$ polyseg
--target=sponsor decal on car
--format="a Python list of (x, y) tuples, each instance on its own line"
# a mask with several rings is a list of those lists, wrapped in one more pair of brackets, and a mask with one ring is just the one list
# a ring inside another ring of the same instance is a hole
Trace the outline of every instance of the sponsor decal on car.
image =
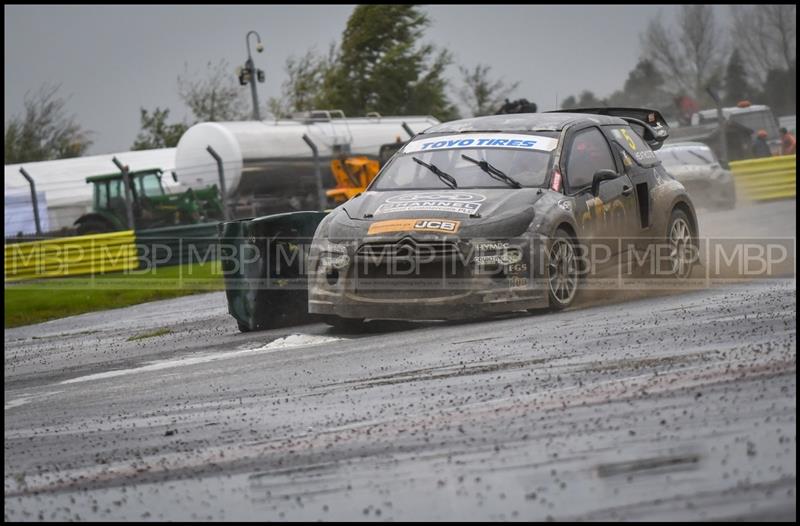
[(489, 242), (478, 243), (477, 246), (478, 251), (503, 250), (507, 249), (509, 247), (510, 243), (506, 241), (487, 241)]
[(422, 231), (446, 233), (457, 233), (460, 227), (460, 221), (433, 219), (410, 219), (406, 220), (392, 220), (378, 221), (371, 224), (367, 233), (369, 235), (374, 235), (395, 232)]
[[(656, 154), (648, 147), (639, 136), (634, 133), (633, 135), (625, 128), (616, 128), (611, 130), (612, 135), (618, 144), (623, 147), (626, 153), (636, 159), (639, 163), (647, 166), (658, 161)], [(631, 163), (624, 154), (623, 161), (627, 167)]]
[(475, 256), (473, 260), (476, 264), (481, 265), (494, 264), (509, 265), (519, 263), (523, 256), (517, 251), (510, 251), (502, 254), (484, 255)]
[(638, 161), (645, 162), (653, 162), (657, 160), (655, 153), (651, 151), (638, 151), (634, 152), (634, 156)]
[(396, 195), (389, 198), (376, 209), (373, 215), (401, 212), (432, 211), (439, 212), (449, 212), (470, 215), (477, 212), (486, 198), (484, 195), (478, 194), (459, 192), (446, 193), (430, 192), (421, 192)]
[(554, 138), (534, 135), (501, 133), (476, 133), (474, 134), (462, 134), (429, 138), (423, 138), (412, 141), (403, 149), (404, 153), (411, 153), (460, 148), (492, 148), (533, 150), (550, 152), (557, 146), (558, 140)]

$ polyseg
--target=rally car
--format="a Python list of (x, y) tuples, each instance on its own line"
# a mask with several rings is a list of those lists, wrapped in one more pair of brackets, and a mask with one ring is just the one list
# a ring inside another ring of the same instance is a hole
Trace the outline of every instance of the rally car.
[(499, 115), (460, 120), (437, 125), (414, 137), (389, 161), (365, 191), (328, 214), (317, 227), (309, 255), (308, 309), (333, 325), (352, 326), (366, 319), (440, 320), (466, 318), (508, 311), (548, 308), (568, 308), (589, 277), (618, 276), (619, 269), (633, 261), (651, 273), (661, 251), (648, 251), (654, 240), (664, 247), (669, 276), (688, 276), (696, 256), (698, 225), (693, 204), (682, 184), (668, 174), (654, 152), (668, 136), (668, 127), (659, 112), (645, 109), (605, 108), (526, 114)]
[(730, 209), (735, 207), (736, 201), (736, 192), (734, 179), (731, 172), (723, 168), (708, 145), (698, 142), (671, 142), (665, 144), (656, 154), (664, 167), (671, 175), (682, 183), (697, 205), (713, 208)]

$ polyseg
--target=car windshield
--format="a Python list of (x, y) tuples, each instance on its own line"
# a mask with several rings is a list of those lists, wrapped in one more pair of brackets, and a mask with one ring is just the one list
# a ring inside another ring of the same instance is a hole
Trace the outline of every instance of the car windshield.
[(710, 148), (693, 147), (665, 147), (655, 153), (665, 166), (702, 165), (709, 165), (717, 163)]
[[(525, 187), (540, 187), (544, 185), (557, 141), (554, 137), (542, 136), (502, 134), (475, 134), (450, 137), (438, 137), (413, 141), (385, 167), (369, 189), (374, 190), (411, 189), (437, 189), (448, 188), (448, 182), (425, 165), (435, 166), (437, 170), (445, 173), (454, 179), (458, 188), (502, 188), (515, 189), (517, 185), (487, 172), (487, 164), (479, 165), (484, 161), (494, 170), (499, 171)], [(491, 141), (499, 137), (502, 143), (492, 146)], [(481, 147), (471, 147), (477, 144)]]

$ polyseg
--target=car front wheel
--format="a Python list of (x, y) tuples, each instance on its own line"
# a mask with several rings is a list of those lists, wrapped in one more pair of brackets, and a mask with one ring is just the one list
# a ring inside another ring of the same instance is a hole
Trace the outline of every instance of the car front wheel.
[(566, 231), (558, 229), (554, 237), (548, 254), (547, 273), (547, 281), (550, 309), (555, 310), (560, 310), (572, 305), (578, 291), (578, 263), (576, 255), (575, 243)]
[(696, 260), (697, 252), (697, 248), (688, 217), (682, 210), (676, 209), (673, 210), (667, 230), (667, 240), (669, 253), (670, 271), (670, 275), (682, 279), (688, 278), (692, 272), (692, 268)]

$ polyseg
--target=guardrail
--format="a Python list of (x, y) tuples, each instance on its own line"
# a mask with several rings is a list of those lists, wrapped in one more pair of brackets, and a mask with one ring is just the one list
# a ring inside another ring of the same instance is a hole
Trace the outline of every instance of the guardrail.
[(730, 167), (736, 181), (737, 193), (755, 201), (761, 201), (791, 198), (796, 198), (796, 155), (790, 155), (731, 162)]
[(218, 222), (189, 225), (182, 225), (137, 231), (135, 240), (141, 264), (150, 267), (167, 266), (188, 263), (200, 263), (217, 259), (217, 251), (218, 239), (217, 228)]
[(4, 276), (6, 282), (41, 278), (71, 276), (137, 269), (139, 263), (134, 242), (135, 236), (132, 230), (118, 232), (61, 238), (30, 242), (4, 244)]

